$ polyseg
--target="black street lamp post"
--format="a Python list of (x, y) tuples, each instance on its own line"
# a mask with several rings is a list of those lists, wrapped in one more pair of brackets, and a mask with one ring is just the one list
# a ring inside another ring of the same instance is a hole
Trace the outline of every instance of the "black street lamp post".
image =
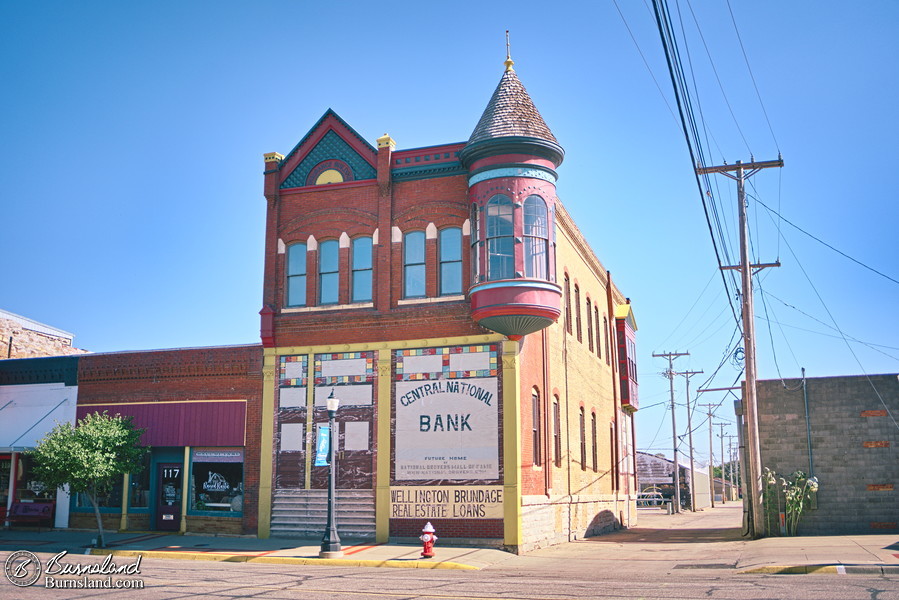
[(343, 556), (340, 539), (337, 532), (335, 518), (336, 458), (336, 448), (338, 437), (336, 431), (335, 419), (340, 400), (335, 397), (333, 387), (331, 393), (327, 399), (327, 408), (329, 419), (330, 436), (329, 467), (328, 506), (326, 528), (321, 543), (320, 558), (334, 558)]

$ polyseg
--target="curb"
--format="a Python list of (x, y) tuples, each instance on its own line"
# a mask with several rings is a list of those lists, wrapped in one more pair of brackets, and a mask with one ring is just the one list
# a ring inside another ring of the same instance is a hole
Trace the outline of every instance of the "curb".
[(398, 560), (394, 559), (376, 560), (350, 559), (333, 559), (267, 556), (258, 556), (234, 554), (214, 554), (207, 552), (112, 550), (94, 548), (90, 550), (91, 555), (107, 555), (125, 557), (142, 556), (146, 558), (154, 558), (209, 561), (218, 562), (236, 562), (317, 566), (370, 567), (432, 569), (467, 570), (481, 570), (475, 566), (452, 562), (430, 562), (418, 560)]
[(899, 565), (875, 564), (860, 565), (822, 565), (766, 566), (738, 571), (739, 574), (861, 574), (888, 575), (899, 574)]

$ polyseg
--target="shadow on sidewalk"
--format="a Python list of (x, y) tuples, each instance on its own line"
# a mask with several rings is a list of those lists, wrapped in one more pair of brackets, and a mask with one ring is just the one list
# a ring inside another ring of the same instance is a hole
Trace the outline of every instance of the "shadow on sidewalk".
[(669, 544), (686, 544), (731, 542), (743, 540), (740, 527), (731, 528), (705, 529), (701, 528), (691, 529), (665, 529), (641, 527), (625, 530), (586, 539), (587, 542), (612, 543), (646, 543)]

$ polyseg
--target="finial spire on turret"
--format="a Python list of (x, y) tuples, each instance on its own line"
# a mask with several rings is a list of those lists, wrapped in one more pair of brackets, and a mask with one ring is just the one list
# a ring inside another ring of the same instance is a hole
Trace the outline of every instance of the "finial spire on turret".
[(506, 59), (504, 62), (505, 68), (506, 66), (506, 71), (514, 71), (513, 66), (515, 62), (511, 59), (510, 44), (509, 30), (506, 30), (506, 44), (507, 54)]

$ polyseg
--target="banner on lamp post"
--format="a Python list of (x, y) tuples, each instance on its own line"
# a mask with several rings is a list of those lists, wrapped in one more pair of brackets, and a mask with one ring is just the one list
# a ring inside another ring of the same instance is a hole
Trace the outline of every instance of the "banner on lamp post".
[(330, 425), (323, 425), (318, 427), (318, 433), (316, 447), (316, 452), (314, 466), (329, 466), (330, 442)]

